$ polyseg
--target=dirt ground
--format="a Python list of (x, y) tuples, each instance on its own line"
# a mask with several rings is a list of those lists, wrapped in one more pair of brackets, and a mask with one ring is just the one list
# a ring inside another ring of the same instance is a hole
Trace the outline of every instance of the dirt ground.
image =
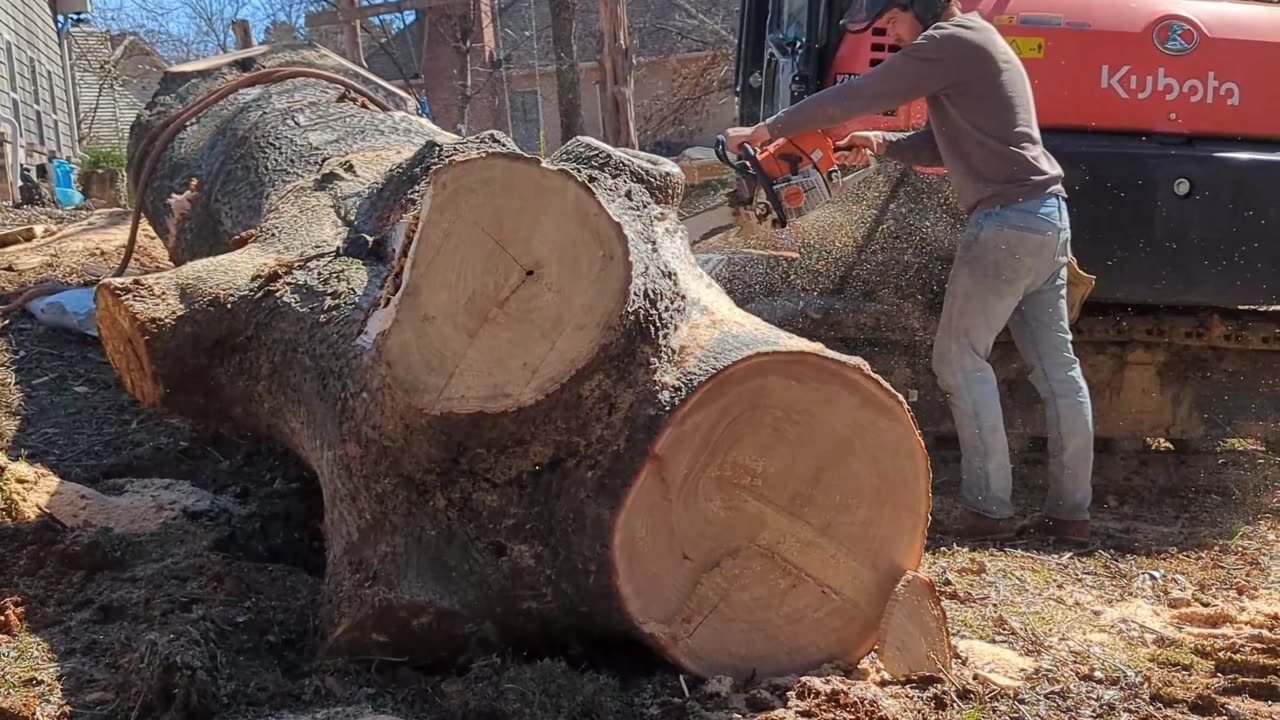
[[(322, 499), (313, 475), (286, 452), (142, 410), (123, 392), (95, 339), (39, 326), (26, 313), (14, 313), (0, 325), (0, 439), (7, 453), (0, 479), (0, 720), (47, 718), (362, 718), (377, 712), (405, 718), (558, 718), (761, 719), (1280, 718), (1280, 457), (1249, 442), (1233, 442), (1213, 453), (1185, 454), (1159, 449), (1098, 457), (1096, 543), (1081, 552), (1034, 540), (1000, 548), (958, 545), (934, 531), (923, 567), (940, 588), (961, 659), (953, 674), (887, 682), (871, 657), (856, 668), (828, 666), (807, 677), (761, 679), (743, 687), (680, 676), (638, 647), (616, 647), (568, 658), (496, 657), (450, 674), (429, 674), (386, 657), (343, 661), (318, 658), (317, 602), (323, 570)], [(195, 506), (156, 529), (73, 527), (57, 509), (34, 513), (19, 500), (35, 484), (65, 482), (117, 499), (154, 487), (156, 479), (179, 481), (219, 500)], [(119, 255), (118, 234), (93, 243), (28, 245), (0, 257), (0, 291), (49, 277), (82, 282)], [(935, 451), (935, 523), (943, 527), (956, 509), (958, 456)], [(1031, 451), (1017, 458), (1018, 498), (1028, 513), (1044, 489), (1045, 457)], [(163, 266), (163, 250), (150, 238), (143, 265)], [(50, 258), (38, 267), (3, 262), (26, 254)], [(0, 227), (17, 224), (0, 214)]]

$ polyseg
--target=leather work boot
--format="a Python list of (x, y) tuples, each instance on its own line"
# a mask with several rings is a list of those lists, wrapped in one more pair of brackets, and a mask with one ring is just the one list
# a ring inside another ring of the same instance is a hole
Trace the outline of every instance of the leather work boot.
[(961, 519), (949, 534), (958, 539), (973, 541), (996, 541), (1013, 539), (1017, 535), (1018, 523), (1016, 518), (1005, 518), (1001, 519), (993, 518), (968, 510), (963, 510)]
[(1091, 533), (1089, 520), (1063, 520), (1041, 515), (1027, 522), (1019, 531), (1050, 537), (1077, 544), (1087, 544), (1090, 540)]

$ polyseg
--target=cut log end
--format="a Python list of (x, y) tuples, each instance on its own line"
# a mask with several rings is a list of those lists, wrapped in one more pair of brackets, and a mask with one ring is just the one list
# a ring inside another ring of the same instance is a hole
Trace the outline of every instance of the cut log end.
[(631, 273), (627, 234), (585, 184), (571, 173), (544, 165), (537, 159), (508, 152), (459, 160), (434, 174), (425, 197), (416, 235), (400, 252), (407, 253), (400, 286), (388, 305), (373, 315), (367, 335), (376, 336), (376, 350), (391, 382), (418, 406), (433, 412), (495, 412), (527, 406), (560, 386), (596, 354), (606, 333), (618, 322), (628, 297)]
[(928, 577), (916, 572), (907, 572), (892, 595), (881, 624), (878, 643), (879, 660), (891, 676), (898, 678), (927, 673), (932, 675), (951, 671), (954, 654), (945, 611), (934, 585)]
[(95, 292), (96, 318), (102, 343), (109, 359), (126, 389), (145, 407), (159, 407), (164, 397), (164, 387), (153, 364), (139, 320), (119, 294), (119, 284), (131, 281), (122, 280), (101, 282)]
[(703, 384), (667, 421), (615, 520), (613, 540), (615, 580), (625, 608), (649, 639), (682, 667), (702, 675), (765, 676), (810, 670), (830, 660), (858, 660), (871, 650), (884, 609), (902, 573), (916, 567), (922, 554), (929, 507), (929, 466), (913, 421), (898, 396), (863, 368), (820, 355), (784, 351), (753, 356), (728, 367)]

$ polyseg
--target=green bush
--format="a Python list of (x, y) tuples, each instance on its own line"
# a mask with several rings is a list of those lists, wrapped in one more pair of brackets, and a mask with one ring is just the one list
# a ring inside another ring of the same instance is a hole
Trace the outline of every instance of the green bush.
[(84, 148), (83, 153), (84, 157), (80, 169), (86, 171), (112, 168), (122, 170), (126, 169), (126, 153), (121, 149), (105, 147)]

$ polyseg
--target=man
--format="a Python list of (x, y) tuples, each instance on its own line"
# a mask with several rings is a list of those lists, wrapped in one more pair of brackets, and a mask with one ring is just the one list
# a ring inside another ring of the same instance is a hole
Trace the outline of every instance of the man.
[[(913, 133), (855, 132), (837, 144), (842, 163), (857, 163), (868, 152), (912, 165), (945, 166), (958, 199), (971, 218), (957, 246), (934, 346), (932, 366), (949, 401), (961, 443), (963, 523), (952, 534), (965, 539), (1002, 540), (1026, 528), (1078, 543), (1088, 541), (1093, 457), (1093, 420), (1089, 393), (1071, 343), (1066, 292), (1071, 235), (1061, 168), (1041, 143), (1030, 82), (1022, 63), (996, 30), (976, 13), (963, 13), (953, 0), (855, 0), (844, 22), (846, 29), (861, 33), (882, 19), (893, 42), (903, 49), (866, 74), (818, 93), (754, 127), (726, 130), (730, 149), (839, 125), (858, 117), (886, 111), (925, 96), (930, 122)], [(1031, 378), (1046, 403), (1051, 460), (1050, 486), (1041, 517), (1021, 526), (1013, 514), (1011, 468), (996, 379), (988, 360), (994, 339), (1006, 325), (1032, 371)]]

